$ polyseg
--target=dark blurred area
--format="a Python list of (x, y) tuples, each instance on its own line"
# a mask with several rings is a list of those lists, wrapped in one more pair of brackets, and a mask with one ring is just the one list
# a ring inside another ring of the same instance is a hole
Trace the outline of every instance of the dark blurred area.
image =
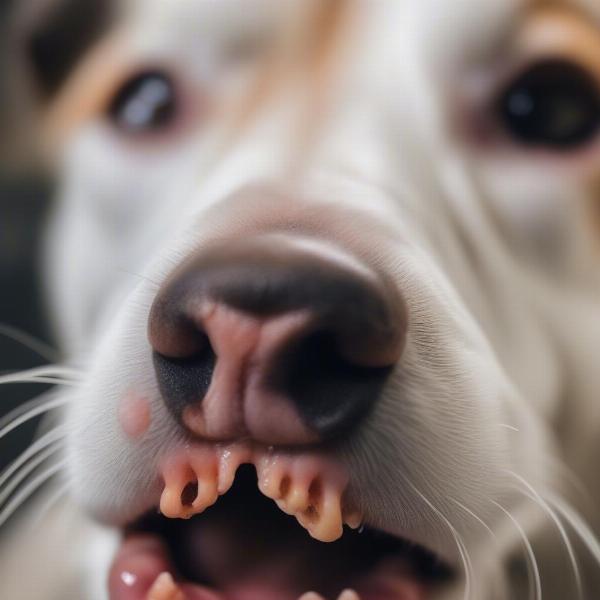
[[(3, 373), (24, 370), (47, 363), (47, 359), (23, 344), (20, 333), (45, 341), (49, 340), (48, 328), (44, 314), (42, 289), (37, 264), (40, 248), (41, 227), (48, 203), (48, 188), (40, 181), (24, 180), (4, 173), (0, 175), (0, 369)], [(25, 384), (4, 385), (0, 389), (1, 398), (0, 414), (4, 415), (24, 401), (32, 398), (43, 391), (43, 386)], [(0, 462), (3, 467), (15, 457), (30, 439), (36, 425), (34, 421), (19, 428), (0, 441)]]
[[(11, 111), (8, 105), (7, 58), (10, 54), (6, 48), (9, 37), (6, 30), (9, 12), (13, 3), (5, 0), (0, 3), (0, 206), (0, 372), (4, 373), (24, 370), (47, 363), (47, 359), (25, 345), (21, 334), (37, 338), (51, 344), (44, 308), (43, 294), (38, 267), (41, 234), (50, 196), (49, 185), (42, 175), (29, 166), (11, 164), (11, 150), (16, 142), (7, 132)], [(34, 434), (37, 421), (33, 420), (0, 440), (0, 469), (19, 454)], [(36, 396), (44, 391), (43, 386), (24, 384), (0, 386), (0, 419), (21, 403)]]

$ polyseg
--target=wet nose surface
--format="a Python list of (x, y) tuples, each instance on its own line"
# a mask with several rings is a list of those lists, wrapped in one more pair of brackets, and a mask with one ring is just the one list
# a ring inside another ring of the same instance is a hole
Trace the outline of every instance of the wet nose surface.
[(353, 257), (321, 241), (272, 234), (216, 246), (190, 257), (162, 286), (149, 315), (149, 338), (154, 351), (154, 364), (160, 391), (169, 410), (186, 429), (199, 437), (220, 441), (248, 437), (270, 444), (306, 444), (334, 437), (356, 424), (375, 403), (404, 346), (407, 324), (405, 303), (393, 284)]

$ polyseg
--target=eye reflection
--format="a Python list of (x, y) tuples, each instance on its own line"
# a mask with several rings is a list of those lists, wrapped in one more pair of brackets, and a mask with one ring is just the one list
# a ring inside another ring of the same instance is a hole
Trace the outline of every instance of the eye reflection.
[(168, 128), (174, 122), (178, 109), (178, 101), (173, 83), (169, 77), (159, 72), (148, 71), (140, 74), (129, 80), (118, 92), (109, 109), (109, 116), (118, 128), (128, 133), (140, 133), (158, 131)]

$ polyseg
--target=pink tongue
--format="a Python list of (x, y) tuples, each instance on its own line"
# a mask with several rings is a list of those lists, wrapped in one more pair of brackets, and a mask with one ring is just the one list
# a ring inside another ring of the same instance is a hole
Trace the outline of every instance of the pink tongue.
[[(109, 577), (109, 600), (163, 600), (163, 596), (149, 598), (148, 594), (161, 574), (175, 572), (169, 559), (168, 550), (158, 537), (151, 535), (135, 535), (125, 540), (113, 563)], [(269, 578), (265, 577), (266, 583), (250, 581), (240, 583), (225, 593), (221, 593), (202, 586), (186, 583), (178, 585), (185, 600), (296, 600), (297, 595), (288, 593), (269, 584)], [(180, 600), (180, 596), (164, 596), (164, 600)]]
[[(168, 557), (168, 551), (157, 536), (146, 535), (128, 537), (121, 547), (113, 563), (109, 577), (109, 594), (110, 600), (147, 600), (148, 594), (153, 585), (161, 573), (167, 572), (172, 573), (173, 569)], [(200, 586), (185, 584), (182, 588), (185, 593), (185, 600), (223, 600), (219, 594)]]
[[(297, 600), (297, 594), (285, 591), (268, 583), (270, 577), (265, 577), (265, 583), (249, 581), (242, 582), (222, 593), (194, 584), (177, 584), (178, 593), (148, 597), (150, 592), (161, 574), (174, 572), (173, 566), (170, 562), (167, 549), (158, 537), (151, 535), (134, 535), (125, 540), (113, 563), (109, 578), (109, 600)], [(397, 573), (393, 576), (384, 568), (360, 581), (356, 585), (361, 600), (426, 600), (430, 596), (424, 586), (409, 578), (398, 577)]]

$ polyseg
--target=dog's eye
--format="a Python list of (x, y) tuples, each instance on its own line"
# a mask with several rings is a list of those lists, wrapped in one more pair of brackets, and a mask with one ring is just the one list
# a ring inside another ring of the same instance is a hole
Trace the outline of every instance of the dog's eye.
[(125, 83), (118, 92), (109, 107), (108, 115), (117, 127), (125, 132), (134, 134), (138, 133), (159, 132), (170, 126), (175, 119), (178, 109), (178, 102), (174, 85), (171, 79), (163, 73), (156, 71), (148, 71), (137, 75)]
[(520, 143), (531, 146), (545, 147), (557, 151), (566, 151), (578, 148), (593, 140), (600, 128), (600, 89), (593, 76), (577, 64), (558, 59), (541, 62), (530, 68), (511, 83), (501, 96), (497, 109), (503, 125), (513, 138)]

